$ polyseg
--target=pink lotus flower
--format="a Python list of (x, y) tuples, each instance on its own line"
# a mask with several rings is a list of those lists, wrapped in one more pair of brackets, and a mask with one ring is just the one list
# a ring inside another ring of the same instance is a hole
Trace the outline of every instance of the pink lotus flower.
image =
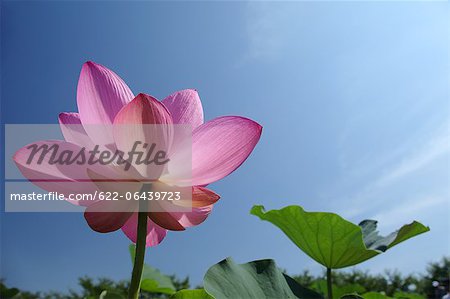
[[(142, 130), (142, 126), (146, 124), (168, 125), (175, 124), (186, 124), (192, 127), (192, 170), (191, 174), (192, 208), (189, 212), (148, 211), (147, 234), (146, 246), (155, 246), (163, 240), (168, 230), (180, 230), (200, 224), (207, 218), (219, 196), (204, 186), (223, 178), (238, 168), (248, 157), (259, 140), (262, 128), (259, 124), (247, 118), (236, 116), (228, 116), (220, 117), (204, 123), (202, 105), (197, 92), (191, 89), (179, 91), (169, 96), (160, 102), (153, 97), (142, 93), (135, 96), (120, 77), (104, 66), (91, 62), (86, 62), (82, 68), (78, 84), (77, 95), (78, 113), (61, 113), (58, 118), (65, 141), (40, 141), (35, 144), (44, 145), (58, 144), (62, 149), (78, 150), (84, 147), (88, 148), (95, 144), (112, 145), (116, 148), (127, 147), (135, 131), (125, 133), (115, 129), (123, 124), (132, 125), (137, 130)], [(131, 173), (126, 173), (118, 167), (101, 165), (94, 166), (85, 164), (65, 166), (44, 163), (39, 165), (35, 163), (27, 164), (28, 150), (24, 147), (14, 154), (14, 161), (24, 176), (43, 189), (59, 193), (90, 192), (97, 190), (114, 190), (119, 187), (118, 181), (129, 181), (126, 187), (135, 190), (140, 190), (146, 178), (146, 169), (135, 168)], [(86, 204), (85, 218), (92, 229), (104, 233), (121, 229), (131, 241), (136, 242), (137, 232), (137, 211), (133, 210), (109, 211), (104, 200)], [(163, 186), (163, 180), (155, 182), (156, 186)], [(175, 179), (166, 174), (166, 179)]]

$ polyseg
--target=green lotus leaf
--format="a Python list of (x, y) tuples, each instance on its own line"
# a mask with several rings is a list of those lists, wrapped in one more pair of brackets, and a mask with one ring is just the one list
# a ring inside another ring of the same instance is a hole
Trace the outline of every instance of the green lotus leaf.
[(280, 228), (299, 248), (313, 259), (327, 268), (334, 269), (342, 268), (358, 264), (369, 259), (410, 238), (423, 233), (429, 231), (429, 228), (416, 221), (402, 227), (398, 230), (385, 237), (380, 236), (376, 230), (376, 221), (372, 220), (367, 220), (363, 221), (358, 225), (352, 223), (333, 213), (321, 212), (306, 212), (301, 206), (288, 206), (279, 210), (271, 210), (266, 212), (263, 206), (258, 205), (251, 208), (251, 214), (257, 216), (262, 220), (268, 221)]
[(425, 297), (423, 295), (415, 293), (409, 293), (400, 291), (396, 291), (394, 295), (394, 298), (401, 299), (425, 299)]
[(363, 297), (356, 293), (352, 293), (350, 294), (346, 294), (340, 297), (340, 299), (364, 299)]
[[(356, 294), (361, 294), (366, 292), (366, 289), (362, 286), (358, 284), (354, 284), (338, 285), (333, 284), (332, 287), (332, 293), (334, 298), (341, 298), (347, 296), (353, 296)], [(324, 295), (327, 294), (327, 281), (324, 279), (319, 279), (321, 280), (317, 280), (312, 284), (311, 289), (312, 289)], [(349, 299), (351, 298), (346, 298)]]
[[(157, 293), (172, 294), (176, 292), (176, 290), (173, 284), (171, 279), (167, 276), (162, 274), (159, 270), (152, 267), (144, 263), (144, 265), (141, 282), (141, 289), (153, 293)], [(131, 244), (129, 248), (130, 253), (132, 261), (134, 261), (135, 251), (135, 245)]]
[(209, 268), (204, 278), (204, 287), (207, 293), (217, 299), (250, 299), (273, 298), (291, 298), (296, 299), (300, 298), (317, 299), (323, 299), (322, 296), (301, 286), (288, 276), (282, 273), (273, 260), (260, 260), (254, 261), (244, 264), (235, 264), (232, 259), (228, 258)]
[(186, 290), (181, 290), (173, 294), (170, 298), (173, 299), (213, 299), (215, 298), (211, 296), (203, 289), (196, 289), (192, 290), (184, 289)]
[(385, 294), (377, 292), (369, 292), (362, 295), (363, 299), (393, 299), (390, 297), (385, 295)]

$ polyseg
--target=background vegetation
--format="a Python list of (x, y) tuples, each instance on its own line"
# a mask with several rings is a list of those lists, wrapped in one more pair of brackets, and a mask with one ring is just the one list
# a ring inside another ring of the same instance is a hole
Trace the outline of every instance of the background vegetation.
[[(380, 292), (390, 297), (399, 298), (409, 298), (413, 299), (426, 298), (441, 298), (449, 290), (450, 262), (450, 257), (443, 257), (441, 261), (429, 264), (427, 268), (426, 273), (419, 275), (410, 274), (405, 276), (396, 271), (386, 270), (384, 274), (373, 275), (366, 271), (357, 270), (347, 271), (336, 271), (333, 278), (334, 284), (334, 293), (336, 298), (347, 293), (356, 292), (360, 293), (371, 292)], [(1, 298), (28, 299), (88, 299), (101, 297), (102, 292), (106, 290), (110, 293), (119, 294), (126, 297), (128, 290), (129, 281), (122, 281), (116, 282), (106, 278), (101, 278), (95, 279), (88, 277), (82, 277), (79, 280), (80, 291), (70, 290), (66, 294), (57, 292), (39, 293), (41, 292), (29, 292), (8, 286), (2, 281), (0, 285), (1, 291)], [(292, 276), (297, 282), (304, 286), (315, 290), (321, 293), (324, 293), (326, 283), (323, 275), (317, 276), (311, 275), (307, 270), (300, 274)], [(186, 289), (191, 287), (188, 277), (180, 279), (173, 275), (169, 277), (177, 290)], [(169, 298), (169, 295), (153, 293), (143, 291), (140, 298)]]

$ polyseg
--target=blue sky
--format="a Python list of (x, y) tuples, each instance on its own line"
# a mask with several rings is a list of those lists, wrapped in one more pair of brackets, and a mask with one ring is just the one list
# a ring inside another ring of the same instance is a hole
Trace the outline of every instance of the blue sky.
[[(262, 258), (273, 258), (292, 275), (306, 269), (319, 274), (322, 269), (299, 251), (278, 229), (248, 214), (253, 204), (263, 204), (268, 208), (279, 208), (291, 204), (303, 205), (307, 210), (335, 211), (355, 222), (368, 218), (379, 219), (381, 232), (386, 233), (414, 219), (429, 225), (432, 231), (356, 267), (378, 273), (387, 268), (409, 273), (422, 272), (427, 264), (450, 252), (449, 129), (449, 4), (444, 2), (166, 2), (2, 2), (1, 21), (1, 123), (56, 123), (59, 111), (76, 111), (76, 86), (82, 63), (91, 60), (106, 65), (118, 73), (135, 93), (144, 92), (161, 98), (179, 89), (197, 88), (203, 103), (206, 119), (224, 115), (240, 115), (252, 118), (264, 126), (262, 139), (248, 161), (235, 173), (210, 187), (223, 197), (204, 224), (181, 233), (170, 233), (161, 245), (147, 250), (146, 261), (166, 274), (189, 275), (195, 286), (209, 267), (229, 255), (240, 263)], [(127, 239), (122, 233), (98, 234), (88, 228), (81, 213), (7, 213), (1, 212), (1, 275), (9, 284), (28, 290), (65, 290), (76, 287), (78, 276), (128, 279), (131, 271)]]

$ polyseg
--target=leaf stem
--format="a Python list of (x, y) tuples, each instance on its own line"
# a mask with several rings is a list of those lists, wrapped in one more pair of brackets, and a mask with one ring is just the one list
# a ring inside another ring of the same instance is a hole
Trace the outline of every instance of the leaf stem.
[[(147, 228), (147, 220), (148, 216), (146, 208), (146, 200), (140, 200), (139, 203), (138, 224), (137, 227), (137, 235), (135, 255), (130, 286), (129, 288), (128, 299), (139, 299), (139, 294), (140, 288), (143, 269), (144, 264), (146, 244)], [(141, 191), (147, 191), (147, 189), (150, 189), (150, 184), (144, 184)]]
[(327, 268), (327, 287), (328, 295), (328, 299), (333, 299), (332, 290), (332, 273), (331, 268)]

